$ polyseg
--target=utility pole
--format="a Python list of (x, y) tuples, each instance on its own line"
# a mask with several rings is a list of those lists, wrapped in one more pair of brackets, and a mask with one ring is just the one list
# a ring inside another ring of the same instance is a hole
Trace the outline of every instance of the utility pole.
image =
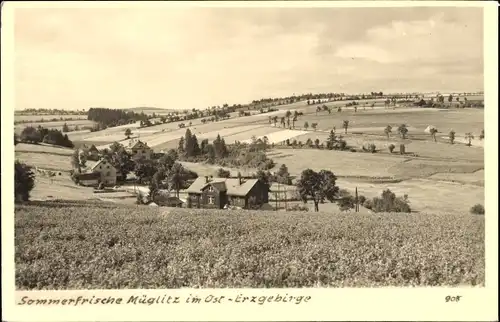
[(358, 191), (357, 187), (356, 186), (355, 193), (355, 212), (359, 212), (359, 206)]

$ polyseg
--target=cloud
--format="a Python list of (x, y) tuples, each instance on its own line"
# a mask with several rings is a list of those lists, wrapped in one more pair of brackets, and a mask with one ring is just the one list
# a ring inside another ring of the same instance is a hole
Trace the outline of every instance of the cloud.
[(316, 8), (298, 9), (270, 8), (169, 8), (162, 9), (17, 9), (15, 31), (16, 108), (42, 107), (67, 108), (87, 108), (91, 106), (128, 107), (143, 105), (171, 108), (199, 108), (222, 103), (242, 103), (256, 98), (295, 93), (340, 90), (347, 92), (381, 90), (387, 92), (404, 86), (411, 91), (431, 87), (435, 90), (482, 88), (482, 13), (471, 9), (439, 8)]

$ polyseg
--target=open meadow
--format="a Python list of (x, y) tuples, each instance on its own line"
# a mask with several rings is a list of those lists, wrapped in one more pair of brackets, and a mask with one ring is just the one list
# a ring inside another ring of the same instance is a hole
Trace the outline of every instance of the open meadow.
[(118, 206), (114, 204), (82, 202), (54, 202), (16, 206), (15, 227), (15, 240), (16, 288), (21, 290), (156, 288), (202, 287), (206, 288), (237, 287), (267, 288), (292, 287), (360, 287), (399, 286), (484, 286), (485, 276), (484, 251), (484, 217), (460, 213), (450, 214), (390, 214), (300, 213), (196, 210), (159, 208), (144, 206)]

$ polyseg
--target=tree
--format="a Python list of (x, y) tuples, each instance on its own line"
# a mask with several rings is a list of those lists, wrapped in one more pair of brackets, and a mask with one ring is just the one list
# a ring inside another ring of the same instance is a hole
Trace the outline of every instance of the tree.
[(336, 177), (330, 170), (323, 170), (316, 172), (311, 169), (307, 169), (302, 172), (300, 179), (297, 182), (297, 187), (300, 195), (305, 204), (309, 198), (313, 199), (315, 211), (319, 211), (319, 203), (324, 201), (326, 199), (333, 203), (340, 189), (336, 185)]
[(35, 175), (31, 167), (17, 160), (15, 162), (15, 192), (14, 199), (17, 203), (17, 201), (28, 201), (29, 199), (31, 190), (35, 187)]
[(448, 101), (450, 104), (453, 100), (453, 96), (451, 93), (448, 97)]
[(435, 128), (431, 128), (430, 130), (430, 134), (432, 138), (433, 138), (435, 142), (437, 142), (436, 135), (438, 132), (439, 131)]
[(186, 169), (179, 163), (175, 163), (172, 167), (172, 168), (168, 173), (167, 175), (169, 184), (170, 184), (171, 189), (175, 189), (177, 198), (179, 198), (179, 191), (185, 186), (187, 177), (186, 173)]
[(254, 177), (262, 182), (267, 185), (270, 185), (271, 181), (271, 174), (269, 171), (259, 170), (258, 170), (255, 175)]
[(382, 192), (381, 197), (376, 197), (369, 203), (365, 202), (364, 206), (371, 210), (375, 212), (394, 212), (398, 213), (401, 212), (406, 213), (410, 213), (411, 211), (409, 204), (408, 196), (406, 194), (402, 197), (396, 197), (396, 195), (388, 189), (387, 189)]
[(482, 140), (484, 139), (484, 129), (482, 129), (480, 135), (479, 134), (479, 139)]
[(292, 182), (290, 174), (286, 165), (284, 164), (282, 164), (279, 169), (276, 175), (276, 179), (279, 183), (288, 185), (292, 184)]
[(182, 154), (184, 153), (184, 149), (185, 141), (184, 137), (181, 137), (178, 144), (178, 151), (181, 155)]
[(285, 126), (285, 117), (281, 117), (280, 122), (280, 123), (284, 128)]
[(355, 199), (352, 195), (348, 194), (346, 195), (341, 197), (339, 201), (338, 200), (338, 205), (340, 210), (346, 212), (354, 208), (355, 208)]
[(465, 134), (465, 139), (468, 140), (468, 144), (466, 145), (471, 146), (472, 144), (471, 140), (475, 138), (474, 137), (472, 133), (469, 132)]
[(27, 126), (29, 127), (24, 128), (20, 136), (22, 142), (38, 143), (41, 142), (42, 138), (43, 138), (40, 132), (35, 128), (31, 126)]
[(335, 133), (332, 129), (327, 140), (327, 148), (331, 150), (333, 149), (337, 140)]
[(140, 183), (144, 182), (145, 181), (150, 181), (157, 170), (155, 165), (152, 160), (148, 160), (143, 158), (143, 159), (136, 160), (135, 166), (134, 169), (134, 173)]
[(318, 123), (312, 123), (311, 126), (315, 132), (317, 129), (317, 127)]
[(392, 131), (392, 127), (391, 125), (387, 125), (385, 129), (384, 128), (384, 132), (389, 140), (390, 136), (390, 135)]
[(14, 135), (14, 145), (17, 145), (19, 143), (19, 139), (17, 134), (15, 132)]
[(78, 173), (81, 173), (81, 169), (80, 154), (78, 149), (75, 149), (71, 157), (71, 164), (74, 169), (78, 169)]
[(223, 178), (230, 178), (231, 174), (230, 171), (226, 170), (223, 168), (219, 168), (216, 173), (216, 177)]
[(308, 122), (307, 121), (304, 123), (304, 127), (306, 131), (307, 130), (309, 126)]
[(391, 154), (392, 152), (393, 154), (394, 148), (395, 150), (395, 145), (394, 144), (390, 144), (388, 147), (388, 148)]
[(408, 132), (408, 130), (405, 124), (401, 124), (398, 128), (398, 132), (401, 136), (404, 140), (405, 139)]
[(62, 132), (69, 132), (70, 131), (68, 126), (67, 123), (64, 123), (63, 127), (62, 128)]
[(348, 126), (349, 126), (349, 122), (348, 120), (344, 120), (343, 123), (343, 127), (345, 131), (345, 134), (347, 134)]
[(274, 126), (276, 127), (278, 121), (278, 117), (276, 116), (274, 116), (273, 119)]
[(121, 150), (111, 155), (110, 162), (116, 169), (121, 175), (124, 181), (125, 180), (130, 172), (134, 171), (135, 165), (130, 156), (125, 150)]
[(132, 132), (128, 127), (125, 131), (125, 137), (126, 135), (127, 139), (130, 139), (131, 134), (132, 136)]
[(454, 130), (451, 130), (449, 133), (448, 137), (449, 137), (450, 144), (454, 144), (455, 138), (455, 134), (456, 134)]

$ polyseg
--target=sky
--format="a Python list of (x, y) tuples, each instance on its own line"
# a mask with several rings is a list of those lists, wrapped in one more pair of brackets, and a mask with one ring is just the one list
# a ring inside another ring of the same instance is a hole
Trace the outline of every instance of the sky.
[(424, 7), (404, 8), (205, 8), (173, 7), (144, 9), (104, 8), (42, 9), (17, 8), (15, 12), (14, 57), (16, 109), (35, 108), (84, 109), (91, 107), (126, 108), (143, 106), (173, 109), (205, 108), (214, 105), (246, 103), (254, 99), (305, 93), (334, 92), (355, 93), (377, 91), (389, 92), (468, 91), (483, 90), (483, 8)]

